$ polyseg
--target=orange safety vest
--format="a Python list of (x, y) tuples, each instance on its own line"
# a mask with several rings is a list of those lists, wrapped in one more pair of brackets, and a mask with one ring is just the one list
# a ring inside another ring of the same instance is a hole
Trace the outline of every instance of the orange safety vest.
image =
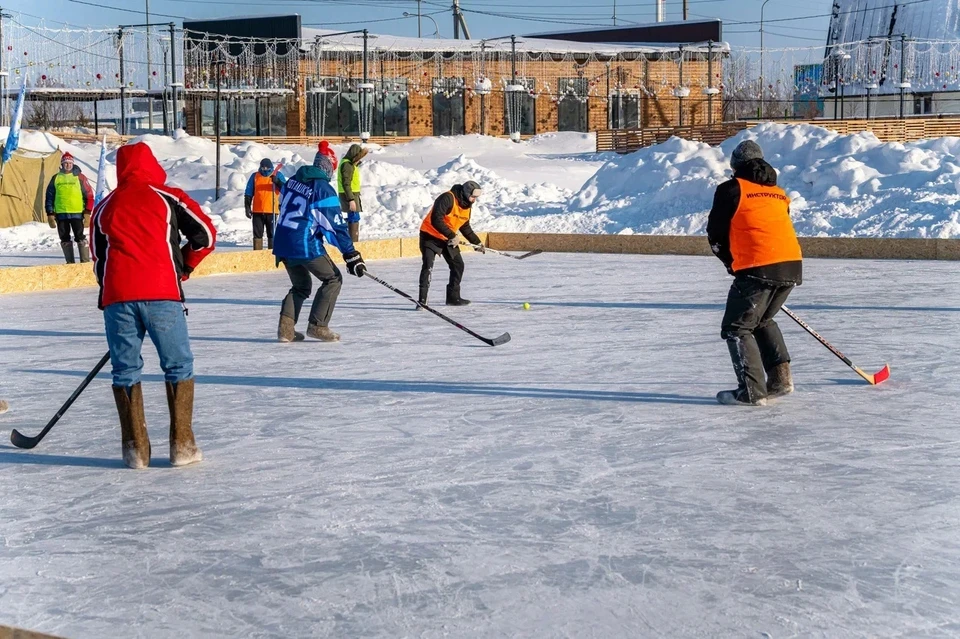
[[(470, 218), (470, 209), (461, 207), (455, 195), (450, 190), (449, 192), (453, 198), (453, 206), (450, 212), (443, 219), (444, 222), (452, 231), (457, 232)], [(433, 207), (431, 207), (420, 228), (420, 230), (442, 240), (448, 240), (445, 236), (433, 226), (431, 219), (433, 211)]]
[(276, 191), (274, 185), (275, 175), (265, 176), (257, 172), (254, 179), (254, 191), (251, 209), (256, 213), (271, 213), (276, 214), (279, 210), (279, 196)]
[(733, 259), (732, 270), (735, 272), (750, 268), (802, 259), (801, 249), (789, 213), (790, 199), (781, 188), (774, 186), (763, 186), (737, 177), (740, 188), (740, 200), (731, 222), (729, 234), (730, 248)]

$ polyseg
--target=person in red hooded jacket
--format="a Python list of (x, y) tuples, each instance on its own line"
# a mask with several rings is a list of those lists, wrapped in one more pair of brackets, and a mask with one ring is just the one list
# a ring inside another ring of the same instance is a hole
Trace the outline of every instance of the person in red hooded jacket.
[[(183, 190), (166, 185), (166, 175), (145, 143), (122, 146), (117, 153), (117, 186), (93, 211), (90, 228), (94, 269), (100, 288), (98, 306), (104, 313), (106, 336), (112, 363), (113, 391), (121, 425), (123, 460), (131, 469), (149, 466), (150, 446), (144, 415), (140, 378), (143, 364), (141, 353), (144, 337), (148, 334), (156, 347), (164, 373), (170, 417), (170, 458), (172, 465), (179, 466), (201, 461), (202, 455), (195, 442), (192, 427), (194, 388), (193, 360), (186, 323), (182, 283), (208, 254), (214, 250), (216, 231), (210, 219)], [(181, 234), (188, 242), (181, 248)]]

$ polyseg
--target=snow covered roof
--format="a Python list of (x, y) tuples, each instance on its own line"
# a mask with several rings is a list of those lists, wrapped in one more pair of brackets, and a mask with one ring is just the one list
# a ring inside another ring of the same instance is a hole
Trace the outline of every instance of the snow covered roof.
[[(419, 38), (374, 34), (369, 34), (368, 50), (376, 49), (409, 52), (479, 52), (482, 46), (487, 51), (510, 51), (511, 45), (510, 36), (483, 40), (462, 40), (435, 38)], [(537, 52), (548, 53), (576, 53), (600, 55), (614, 55), (618, 53), (633, 52), (639, 54), (678, 50), (675, 45), (652, 44), (646, 45), (606, 43), (585, 43), (517, 36), (517, 51), (527, 53)], [(363, 51), (363, 36), (356, 33), (345, 34), (341, 31), (307, 28), (302, 28), (302, 39), (304, 48), (310, 49), (317, 38), (322, 38), (324, 48), (352, 51)], [(714, 43), (714, 51), (726, 50), (727, 45)], [(705, 42), (702, 47), (705, 52), (707, 47)], [(685, 47), (687, 51), (695, 47)]]
[(912, 39), (929, 40), (960, 40), (960, 2), (956, 0), (834, 0), (833, 11), (828, 32), (828, 44), (849, 43), (877, 37), (898, 37), (902, 34)]

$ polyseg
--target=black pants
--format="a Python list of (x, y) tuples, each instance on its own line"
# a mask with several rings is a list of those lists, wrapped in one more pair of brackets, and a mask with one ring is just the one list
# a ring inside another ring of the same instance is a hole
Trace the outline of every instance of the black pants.
[[(82, 242), (86, 241), (84, 229), (83, 217), (72, 218), (68, 218), (58, 215), (56, 219), (57, 230), (61, 242), (69, 243), (75, 240), (78, 244)], [(73, 235), (73, 239), (71, 239), (71, 230)]]
[(342, 286), (342, 274), (327, 255), (322, 255), (305, 264), (297, 265), (284, 264), (291, 282), (292, 286), (282, 303), (281, 315), (292, 318), (294, 322), (298, 321), (303, 303), (310, 296), (312, 289), (311, 275), (320, 281), (320, 288), (314, 299), (309, 318), (309, 323), (324, 327), (328, 326)]
[(790, 356), (779, 327), (773, 319), (794, 288), (794, 284), (779, 284), (738, 276), (731, 285), (721, 326), (721, 337), (726, 340), (739, 385), (738, 390), (746, 394), (750, 402), (766, 396), (765, 372), (782, 363), (790, 363)]
[(422, 256), (422, 265), (419, 282), (419, 301), (425, 304), (432, 277), (432, 270), (437, 254), (441, 254), (450, 268), (449, 289), (459, 292), (460, 285), (464, 271), (464, 264), (458, 244), (451, 246), (446, 241), (439, 239), (425, 232), (421, 232), (419, 246)]
[(272, 240), (274, 231), (274, 215), (269, 213), (252, 213), (253, 233), (253, 239), (263, 239), (265, 229), (268, 239)]

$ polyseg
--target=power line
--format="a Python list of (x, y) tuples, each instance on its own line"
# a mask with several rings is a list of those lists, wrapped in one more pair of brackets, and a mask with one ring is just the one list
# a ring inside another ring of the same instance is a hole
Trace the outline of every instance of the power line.
[[(73, 3), (96, 7), (102, 9), (106, 9), (136, 14), (142, 16), (145, 12), (138, 10), (134, 10), (95, 3), (82, 0), (69, 0)], [(173, 18), (184, 20), (190, 20), (193, 19), (185, 16), (165, 14), (161, 13), (151, 12), (153, 16)]]
[[(780, 22), (789, 22), (795, 20), (801, 20), (852, 14), (882, 9), (900, 7), (928, 2), (931, 0), (914, 0), (897, 4), (866, 8), (827, 14), (819, 14), (786, 18), (770, 19), (751, 21), (740, 21), (721, 19), (727, 24), (743, 25), (748, 24), (764, 24)], [(710, 17), (701, 15), (697, 14), (700, 17)]]

